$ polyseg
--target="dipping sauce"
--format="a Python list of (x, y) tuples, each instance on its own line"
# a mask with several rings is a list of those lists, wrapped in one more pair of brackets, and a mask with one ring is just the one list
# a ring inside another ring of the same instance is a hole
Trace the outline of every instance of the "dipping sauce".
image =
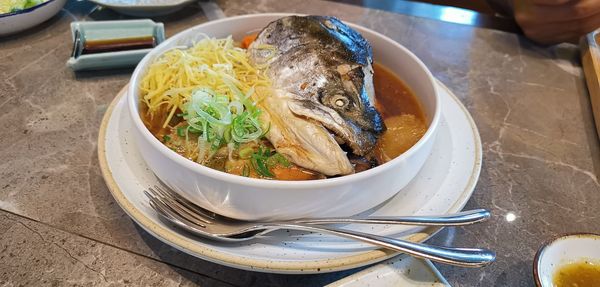
[(600, 262), (593, 262), (586, 260), (583, 261), (567, 264), (560, 267), (553, 277), (553, 285), (557, 287), (595, 287), (600, 286)]
[(157, 44), (153, 36), (139, 36), (141, 37), (118, 38), (111, 39), (91, 40), (85, 40), (82, 54), (89, 54), (109, 52), (123, 51), (127, 50), (144, 49), (152, 48)]

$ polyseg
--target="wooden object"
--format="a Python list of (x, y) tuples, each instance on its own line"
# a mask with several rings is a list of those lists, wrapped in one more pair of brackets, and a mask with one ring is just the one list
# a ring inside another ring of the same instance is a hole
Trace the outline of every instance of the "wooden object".
[(586, 80), (595, 121), (596, 129), (600, 137), (600, 29), (589, 34), (580, 41), (581, 48), (582, 62)]

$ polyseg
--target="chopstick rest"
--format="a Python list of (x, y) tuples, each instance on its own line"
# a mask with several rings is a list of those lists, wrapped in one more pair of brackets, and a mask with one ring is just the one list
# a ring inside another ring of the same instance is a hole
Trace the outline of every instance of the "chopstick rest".
[(71, 23), (73, 42), (72, 53), (66, 64), (75, 71), (82, 70), (94, 70), (116, 68), (133, 67), (154, 47), (164, 41), (164, 27), (162, 23), (157, 23), (148, 19), (140, 20), (99, 21), (93, 22), (75, 22)]

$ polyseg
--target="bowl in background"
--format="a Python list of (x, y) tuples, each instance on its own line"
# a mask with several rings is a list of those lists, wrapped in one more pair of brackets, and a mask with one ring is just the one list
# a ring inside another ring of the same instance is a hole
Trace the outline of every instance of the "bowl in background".
[(166, 185), (193, 202), (218, 214), (242, 220), (279, 220), (315, 217), (344, 217), (353, 215), (374, 207), (391, 198), (410, 182), (421, 168), (429, 155), (435, 138), (440, 116), (439, 100), (434, 79), (423, 63), (412, 53), (396, 42), (376, 32), (354, 24), (348, 24), (358, 31), (371, 43), (374, 53), (374, 59), (393, 71), (409, 86), (422, 105), (427, 116), (429, 128), (422, 138), (411, 148), (403, 154), (387, 163), (363, 172), (334, 178), (306, 181), (283, 181), (248, 178), (219, 171), (200, 165), (181, 156), (168, 148), (155, 138), (142, 122), (139, 112), (140, 83), (149, 65), (165, 51), (177, 46), (187, 46), (207, 35), (218, 38), (231, 35), (236, 39), (240, 39), (250, 31), (260, 30), (272, 21), (292, 14), (273, 13), (239, 16), (206, 23), (181, 32), (162, 43), (144, 57), (133, 73), (128, 92), (128, 104), (137, 146), (148, 166)]
[(0, 37), (23, 31), (39, 24), (51, 18), (65, 5), (66, 0), (47, 0), (49, 1), (22, 10), (18, 10), (14, 12), (4, 14), (0, 14)]
[(542, 246), (535, 255), (533, 270), (537, 287), (550, 287), (554, 286), (553, 281), (554, 274), (563, 266), (570, 263), (575, 263), (583, 261), (600, 262), (600, 235), (588, 233), (581, 233), (577, 234), (572, 234), (561, 236)]

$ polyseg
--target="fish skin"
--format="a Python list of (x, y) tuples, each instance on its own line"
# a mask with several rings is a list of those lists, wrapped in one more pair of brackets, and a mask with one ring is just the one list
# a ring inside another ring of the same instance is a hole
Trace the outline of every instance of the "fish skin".
[(350, 174), (354, 172), (353, 166), (344, 152), (330, 133), (320, 124), (311, 119), (295, 116), (289, 107), (291, 94), (281, 90), (275, 90), (271, 96), (266, 98), (261, 101), (260, 106), (263, 111), (261, 114), (261, 121), (269, 123), (269, 131), (266, 136), (280, 154), (284, 155), (296, 164), (305, 168), (316, 171), (328, 176)]
[[(353, 30), (334, 17), (318, 16), (290, 16), (274, 21), (262, 30), (249, 48), (250, 58), (256, 66), (267, 67), (267, 72), (273, 82), (274, 89), (285, 91), (286, 106), (292, 113), (292, 118), (312, 119), (312, 124), (319, 124), (334, 134), (330, 140), (335, 141), (339, 149), (334, 157), (338, 161), (342, 153), (347, 160), (344, 152), (337, 143), (343, 143), (350, 147), (353, 153), (361, 156), (369, 154), (374, 147), (378, 136), (386, 129), (381, 117), (374, 107), (375, 98), (372, 77), (372, 50), (368, 42), (357, 32)], [(348, 174), (346, 164), (338, 164), (345, 167), (336, 174)], [(313, 142), (316, 146), (321, 143)]]

